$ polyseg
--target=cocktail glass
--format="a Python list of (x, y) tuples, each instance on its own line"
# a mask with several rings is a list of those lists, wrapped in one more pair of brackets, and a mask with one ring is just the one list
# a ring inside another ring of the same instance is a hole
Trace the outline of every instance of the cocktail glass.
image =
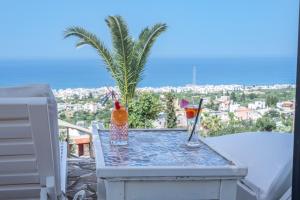
[(110, 133), (110, 139), (111, 145), (127, 145), (128, 143), (128, 113), (125, 107), (121, 106), (119, 102), (117, 100), (115, 103), (115, 107), (112, 112), (111, 116)]
[(127, 145), (128, 143), (128, 123), (122, 124), (124, 125), (119, 125), (113, 122), (110, 125), (110, 140), (112, 145), (116, 145), (118, 146), (123, 145)]
[[(195, 105), (190, 105), (186, 107), (185, 106), (185, 110), (187, 121), (187, 128), (189, 133), (192, 134), (186, 144), (190, 147), (198, 147), (201, 145), (199, 135), (200, 135), (201, 117), (200, 118), (201, 109), (200, 111), (197, 123), (195, 124), (196, 117), (198, 109), (199, 108)], [(195, 129), (193, 135), (192, 132), (195, 125)]]

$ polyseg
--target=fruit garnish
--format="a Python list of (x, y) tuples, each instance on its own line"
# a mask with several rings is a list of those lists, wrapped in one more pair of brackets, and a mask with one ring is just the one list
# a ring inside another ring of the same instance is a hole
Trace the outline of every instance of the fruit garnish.
[(196, 116), (196, 112), (197, 110), (189, 108), (187, 108), (185, 109), (186, 115), (186, 117), (189, 119), (194, 118)]
[(189, 105), (189, 101), (188, 101), (184, 99), (183, 98), (180, 102), (180, 106), (181, 108), (185, 108)]
[[(197, 112), (198, 109), (196, 108), (185, 108), (186, 116), (188, 119), (194, 118), (196, 116)], [(201, 108), (200, 113), (202, 110)]]
[(119, 110), (121, 107), (120, 103), (118, 102), (120, 101), (115, 101), (114, 105), (115, 103), (115, 109)]
[(112, 112), (111, 117), (112, 122), (119, 126), (125, 125), (128, 121), (128, 115), (127, 111), (124, 107), (123, 108), (117, 100), (115, 103), (115, 108)]

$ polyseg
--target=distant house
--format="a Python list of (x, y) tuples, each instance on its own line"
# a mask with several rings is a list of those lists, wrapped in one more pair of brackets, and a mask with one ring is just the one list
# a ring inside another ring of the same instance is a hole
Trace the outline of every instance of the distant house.
[(235, 112), (240, 106), (240, 104), (234, 103), (232, 102), (230, 103), (229, 112)]
[(254, 110), (260, 109), (264, 109), (266, 106), (266, 102), (264, 101), (255, 101), (254, 103), (250, 103), (248, 104), (248, 108)]
[(295, 105), (293, 101), (284, 101), (282, 102), (278, 102), (276, 106), (278, 107), (276, 108), (282, 109), (282, 110), (287, 112), (294, 111)]
[(222, 96), (218, 99), (217, 100), (221, 102), (227, 101), (230, 101), (230, 96)]
[(95, 103), (88, 103), (83, 105), (83, 110), (88, 111), (86, 112), (96, 113), (98, 109), (98, 105)]
[(219, 103), (219, 111), (229, 111), (231, 102), (230, 101), (230, 97), (228, 96), (222, 96), (219, 98), (215, 100)]
[(251, 119), (251, 114), (252, 110), (246, 107), (240, 107), (236, 109), (234, 113), (237, 118), (241, 120), (247, 120)]
[(224, 101), (220, 103), (219, 106), (219, 111), (229, 111), (230, 107), (230, 101)]

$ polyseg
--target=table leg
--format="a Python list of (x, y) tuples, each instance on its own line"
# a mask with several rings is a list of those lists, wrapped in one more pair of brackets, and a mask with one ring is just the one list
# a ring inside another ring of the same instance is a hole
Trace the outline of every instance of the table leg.
[(107, 181), (106, 179), (105, 183), (106, 193), (106, 200), (124, 200), (125, 198), (124, 189), (124, 181)]
[(221, 180), (220, 193), (220, 200), (236, 200), (237, 184), (237, 180)]

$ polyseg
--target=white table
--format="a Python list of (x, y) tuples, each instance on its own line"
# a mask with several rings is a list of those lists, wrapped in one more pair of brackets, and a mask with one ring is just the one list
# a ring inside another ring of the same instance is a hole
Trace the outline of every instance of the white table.
[(106, 200), (235, 200), (237, 185), (237, 181), (247, 175), (247, 168), (234, 163), (213, 149), (203, 142), (200, 148), (196, 148), (192, 149), (185, 146), (185, 142), (188, 136), (187, 131), (157, 130), (131, 130), (129, 133), (129, 146), (111, 146), (109, 143), (109, 132), (104, 130), (98, 130), (95, 125), (93, 128), (93, 138), (96, 161), (96, 170), (98, 185), (98, 200), (101, 195), (99, 191), (104, 182), (106, 194)]

